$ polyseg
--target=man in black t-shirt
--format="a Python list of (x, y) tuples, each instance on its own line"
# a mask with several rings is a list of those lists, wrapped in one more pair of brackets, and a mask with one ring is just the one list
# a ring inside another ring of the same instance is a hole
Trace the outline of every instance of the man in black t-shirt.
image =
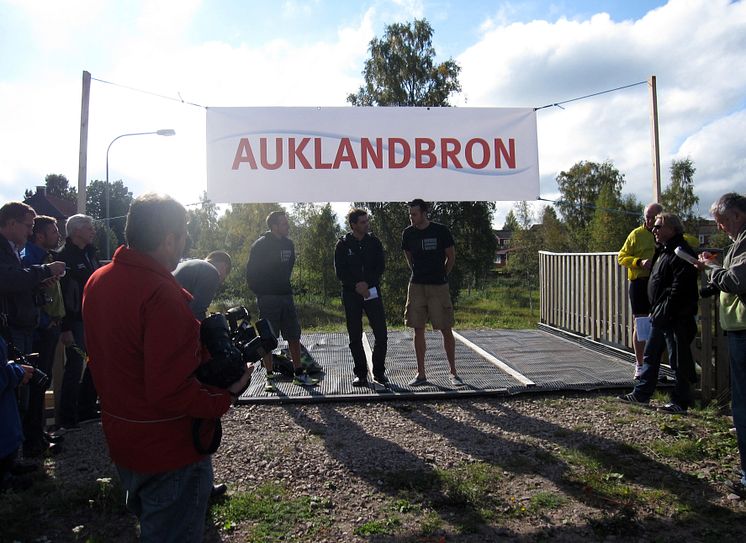
[(412, 274), (410, 280), (405, 311), (405, 324), (414, 329), (414, 345), (417, 362), (417, 375), (409, 382), (409, 386), (419, 386), (427, 384), (424, 362), (426, 349), (425, 330), (428, 320), (434, 328), (441, 331), (443, 338), (443, 344), (450, 368), (450, 382), (457, 386), (463, 385), (455, 367), (455, 341), (452, 331), (454, 315), (448, 284), (448, 276), (455, 263), (455, 249), (453, 237), (446, 226), (429, 220), (427, 214), (428, 206), (421, 198), (408, 202), (411, 226), (407, 227), (402, 233), (402, 247)]

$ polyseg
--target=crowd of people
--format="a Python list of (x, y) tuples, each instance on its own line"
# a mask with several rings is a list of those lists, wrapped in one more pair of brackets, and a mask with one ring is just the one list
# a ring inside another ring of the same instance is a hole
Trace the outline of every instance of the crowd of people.
[[(67, 218), (62, 248), (56, 219), (36, 214), (26, 203), (10, 202), (0, 208), (0, 421), (0, 486), (24, 488), (24, 471), (34, 467), (18, 461), (19, 452), (28, 459), (60, 451), (62, 436), (45, 428), (44, 398), (59, 343), (65, 351), (57, 426), (70, 432), (86, 421), (101, 420), (109, 451), (126, 493), (126, 506), (139, 517), (142, 541), (200, 541), (209, 497), (225, 491), (225, 485), (214, 486), (211, 458), (196, 443), (219, 441), (220, 419), (248, 386), (255, 367), (247, 362), (235, 382), (224, 388), (201, 383), (194, 374), (209, 356), (200, 341), (200, 322), (232, 268), (231, 256), (216, 250), (202, 260), (181, 260), (187, 243), (187, 213), (183, 206), (168, 196), (148, 193), (134, 200), (126, 217), (125, 244), (117, 249), (110, 264), (101, 266), (95, 255), (93, 218), (81, 214)], [(695, 336), (698, 305), (698, 271), (706, 271), (710, 284), (720, 292), (720, 321), (730, 347), (733, 413), (743, 471), (746, 465), (746, 197), (730, 192), (714, 203), (711, 210), (719, 228), (734, 241), (721, 264), (708, 251), (698, 255), (685, 237), (680, 219), (654, 203), (646, 206), (643, 225), (632, 232), (619, 253), (619, 263), (629, 269), (631, 313), (650, 322), (649, 333), (635, 332), (635, 390), (619, 398), (628, 403), (647, 404), (655, 390), (665, 349), (677, 379), (665, 411), (681, 415), (694, 405), (692, 387), (697, 375), (690, 345)], [(338, 240), (333, 259), (339, 280), (353, 366), (352, 386), (390, 385), (386, 374), (387, 330), (381, 279), (385, 271), (384, 247), (369, 230), (369, 212), (356, 207), (346, 216), (350, 231)], [(405, 324), (413, 330), (417, 369), (408, 386), (427, 385), (425, 328), (429, 324), (441, 333), (452, 386), (464, 385), (456, 369), (453, 308), (447, 283), (456, 258), (454, 239), (447, 227), (429, 219), (427, 203), (418, 198), (407, 203), (411, 224), (402, 232), (401, 249), (411, 271), (404, 314)], [(303, 358), (302, 334), (290, 281), (296, 257), (287, 214), (278, 210), (267, 217), (267, 231), (252, 244), (246, 268), (246, 280), (257, 301), (259, 313), (287, 343), (295, 386), (317, 386)], [(278, 390), (272, 352), (263, 356), (267, 393)], [(363, 343), (363, 313), (367, 317), (375, 339), (369, 367)], [(733, 487), (746, 496), (746, 470)]]

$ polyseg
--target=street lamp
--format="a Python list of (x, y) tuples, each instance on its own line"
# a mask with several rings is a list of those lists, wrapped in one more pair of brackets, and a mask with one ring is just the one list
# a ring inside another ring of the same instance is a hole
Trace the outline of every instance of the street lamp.
[(105, 236), (106, 240), (106, 249), (107, 259), (111, 259), (110, 248), (109, 234), (110, 226), (110, 212), (109, 208), (110, 200), (109, 167), (109, 151), (113, 143), (122, 138), (132, 136), (150, 135), (169, 136), (175, 136), (175, 130), (171, 129), (159, 129), (161, 130), (154, 131), (131, 133), (122, 134), (114, 138), (107, 147), (106, 158), (106, 174), (105, 197), (105, 214), (107, 231)]

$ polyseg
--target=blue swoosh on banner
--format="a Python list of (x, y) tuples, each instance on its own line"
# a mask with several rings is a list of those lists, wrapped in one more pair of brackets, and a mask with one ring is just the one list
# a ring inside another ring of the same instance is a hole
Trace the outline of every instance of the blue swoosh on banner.
[[(248, 136), (273, 135), (290, 135), (318, 137), (340, 140), (346, 138), (359, 144), (362, 138), (346, 136), (340, 134), (315, 131), (298, 131), (285, 129), (271, 130), (263, 129), (265, 130), (247, 131), (227, 135), (211, 141), (210, 143), (216, 143), (227, 140), (237, 138)], [(528, 167), (503, 172), (497, 171), (486, 171), (469, 168), (456, 168), (450, 165), (447, 169), (454, 172), (463, 174), (496, 177), (510, 176), (522, 173), (531, 169)], [(384, 144), (382, 148), (388, 152), (388, 147)], [(396, 152), (397, 155), (402, 156), (402, 153)], [(439, 167), (440, 162), (437, 163)]]

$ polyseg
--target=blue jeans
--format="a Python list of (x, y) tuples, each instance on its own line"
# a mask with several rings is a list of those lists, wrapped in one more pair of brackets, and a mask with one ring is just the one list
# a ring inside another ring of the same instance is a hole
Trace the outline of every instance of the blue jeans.
[(140, 539), (141, 543), (194, 542), (202, 542), (208, 503), (213, 484), (213, 470), (210, 456), (202, 460), (174, 471), (152, 474), (146, 474), (132, 471), (116, 465), (125, 494), (127, 508), (137, 516), (140, 523)]
[(658, 380), (661, 360), (664, 350), (668, 348), (669, 362), (676, 375), (676, 383), (671, 396), (672, 402), (686, 409), (693, 405), (693, 399), (691, 383), (696, 382), (696, 373), (693, 358), (691, 352), (691, 344), (696, 335), (697, 329), (694, 317), (680, 317), (663, 326), (653, 324), (644, 351), (642, 372), (633, 392), (635, 397), (641, 401), (648, 401), (654, 393)]
[(728, 343), (731, 375), (731, 390), (732, 412), (737, 435), (737, 440), (743, 477), (742, 482), (746, 483), (746, 330), (740, 331), (727, 331), (727, 338)]

